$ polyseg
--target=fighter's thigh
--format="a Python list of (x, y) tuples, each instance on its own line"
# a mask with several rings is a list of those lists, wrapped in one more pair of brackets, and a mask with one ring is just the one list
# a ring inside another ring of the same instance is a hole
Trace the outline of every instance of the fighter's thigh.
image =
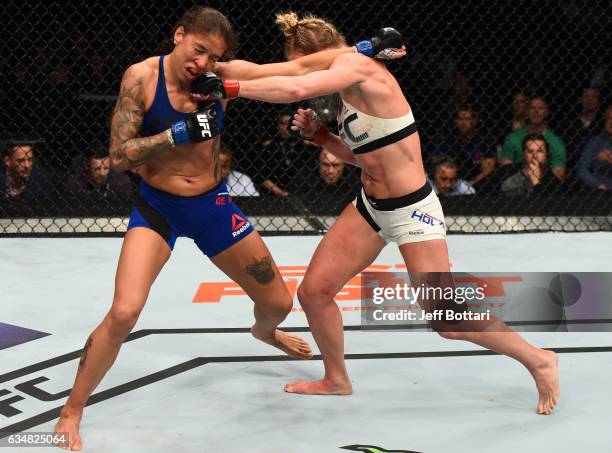
[(115, 294), (113, 302), (113, 308), (122, 308), (134, 311), (140, 311), (144, 305), (150, 289), (157, 276), (170, 256), (171, 250), (167, 242), (157, 233), (149, 228), (139, 227), (128, 230), (125, 236), (117, 268), (115, 280)]
[(334, 224), (326, 234), (319, 244), (308, 267), (302, 284), (302, 288), (318, 288), (327, 293), (334, 295), (353, 277), (374, 261), (387, 243), (373, 229), (358, 211), (353, 204), (349, 204), (343, 211)]
[(447, 243), (445, 239), (436, 239), (426, 241), (406, 243), (399, 246), (400, 252), (409, 271), (416, 272), (450, 272), (450, 266)]
[[(450, 264), (448, 256), (448, 250), (445, 238), (404, 244), (399, 247), (407, 268), (410, 278), (411, 285), (418, 287), (426, 287), (441, 288), (443, 291), (454, 286), (452, 275), (450, 272)], [(431, 312), (440, 309), (452, 308), (453, 309), (461, 308), (454, 304), (447, 306), (445, 300), (433, 298), (422, 298), (418, 300), (419, 306), (426, 311)]]
[(267, 301), (273, 302), (279, 300), (286, 302), (290, 301), (291, 297), (275, 263), (267, 247), (257, 232), (253, 231), (246, 237), (222, 252), (210, 258), (212, 262), (243, 289), (254, 302)]

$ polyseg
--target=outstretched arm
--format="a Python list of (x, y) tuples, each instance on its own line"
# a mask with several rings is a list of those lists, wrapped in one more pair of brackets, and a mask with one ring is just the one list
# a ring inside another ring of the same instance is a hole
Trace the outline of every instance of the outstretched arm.
[(387, 60), (400, 58), (406, 55), (403, 39), (397, 30), (387, 27), (377, 31), (374, 37), (359, 42), (354, 46), (350, 47), (346, 46), (336, 49), (326, 50), (309, 55), (287, 62), (260, 65), (244, 60), (236, 60), (225, 63), (217, 63), (213, 72), (225, 79), (247, 80), (275, 76), (297, 76), (307, 74), (311, 72), (328, 69), (337, 57), (344, 54), (359, 53), (369, 56)]
[(367, 80), (373, 73), (375, 66), (368, 64), (364, 64), (364, 57), (349, 54), (337, 57), (331, 68), (327, 70), (313, 72), (302, 76), (277, 76), (245, 81), (240, 81), (227, 79), (223, 80), (213, 73), (201, 74), (192, 84), (191, 88), (193, 97), (200, 100), (206, 100), (212, 98), (222, 98), (229, 99), (240, 97), (274, 103), (292, 103), (302, 100), (334, 93)]
[(343, 48), (327, 50), (319, 52), (286, 62), (266, 64), (261, 65), (244, 60), (235, 60), (224, 63), (217, 63), (215, 67), (214, 72), (222, 78), (226, 79), (249, 80), (274, 76), (300, 76), (315, 71), (328, 69), (332, 63), (338, 56), (348, 53), (355, 53), (355, 47), (343, 47)]
[(364, 57), (355, 55), (344, 55), (337, 58), (330, 69), (314, 72), (301, 76), (292, 77), (286, 76), (278, 76), (240, 82), (238, 83), (234, 94), (240, 97), (274, 103), (292, 103), (302, 100), (338, 92), (349, 87), (366, 81), (372, 71), (372, 65), (363, 64)]
[(239, 87), (238, 96), (240, 97), (274, 103), (291, 103), (303, 100), (335, 93), (366, 80), (363, 74), (353, 68), (339, 67), (332, 69), (314, 72), (303, 76), (291, 77), (279, 76), (241, 82)]

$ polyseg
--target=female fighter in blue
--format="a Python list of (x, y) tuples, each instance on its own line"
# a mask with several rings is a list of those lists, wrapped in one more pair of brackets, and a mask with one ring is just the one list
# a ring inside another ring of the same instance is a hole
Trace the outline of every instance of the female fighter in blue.
[[(123, 243), (116, 274), (114, 299), (108, 314), (89, 337), (83, 351), (74, 385), (60, 416), (56, 431), (69, 433), (69, 442), (64, 448), (79, 451), (82, 447), (79, 426), (85, 404), (114, 361), (123, 342), (136, 323), (155, 279), (170, 256), (176, 239), (181, 236), (190, 237), (205, 255), (244, 290), (253, 301), (255, 322), (251, 329), (254, 337), (278, 348), (292, 357), (307, 359), (312, 356), (311, 347), (302, 339), (276, 329), (293, 307), (293, 301), (266, 246), (249, 221), (232, 201), (220, 177), (219, 136), (227, 100), (200, 105), (190, 94), (192, 81), (200, 74), (213, 70), (219, 61), (236, 47), (236, 36), (227, 18), (214, 9), (197, 6), (184, 13), (174, 34), (174, 49), (169, 55), (152, 57), (129, 67), (124, 74), (111, 125), (110, 161), (114, 169), (120, 171), (137, 168), (143, 180)], [(299, 61), (262, 66), (240, 61), (220, 65), (218, 69), (246, 78), (278, 73), (294, 75), (328, 67), (338, 54), (356, 51), (346, 48), (307, 57)]]

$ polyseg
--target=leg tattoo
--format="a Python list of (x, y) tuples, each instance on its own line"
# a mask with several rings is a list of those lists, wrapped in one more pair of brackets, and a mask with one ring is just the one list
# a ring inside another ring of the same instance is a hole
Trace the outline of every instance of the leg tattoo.
[(90, 335), (87, 341), (82, 352), (79, 364), (79, 368), (82, 368), (85, 364), (87, 357), (87, 355), (92, 343), (92, 339)]
[(248, 274), (254, 277), (258, 283), (263, 284), (269, 283), (273, 280), (275, 275), (272, 266), (272, 262), (270, 257), (266, 256), (260, 260), (253, 258), (253, 263), (246, 266), (245, 270), (247, 274)]

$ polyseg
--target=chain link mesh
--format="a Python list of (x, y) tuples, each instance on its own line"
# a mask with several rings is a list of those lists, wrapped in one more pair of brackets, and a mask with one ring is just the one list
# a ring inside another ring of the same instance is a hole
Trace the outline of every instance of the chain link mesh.
[[(430, 180), (439, 190), (450, 232), (558, 231), (612, 230), (612, 115), (605, 126), (612, 55), (608, 34), (612, 28), (612, 8), (609, 1), (417, 2), (384, 2), (359, 0), (354, 2), (321, 2), (293, 7), (298, 14), (312, 13), (332, 21), (350, 42), (368, 37), (380, 26), (393, 26), (402, 32), (408, 45), (408, 57), (388, 64), (409, 99), (419, 126), (424, 160)], [(0, 8), (6, 34), (2, 52), (2, 103), (0, 120), (3, 157), (0, 167), (0, 234), (121, 233), (126, 229), (138, 176), (110, 172), (108, 178), (92, 182), (95, 166), (108, 148), (109, 119), (123, 72), (129, 65), (160, 53), (179, 17), (193, 3), (184, 1), (179, 5), (138, 1), (108, 4), (103, 2), (44, 2), (5, 0)], [(280, 136), (276, 123), (297, 106), (278, 106), (240, 99), (231, 102), (224, 125), (223, 146), (232, 151), (233, 174), (228, 181), (239, 205), (260, 231), (278, 233), (323, 232), (360, 187), (354, 167), (333, 168), (317, 149)], [(263, 63), (283, 60), (283, 36), (274, 23), (274, 13), (288, 10), (278, 2), (262, 1), (249, 3), (209, 2), (228, 16), (241, 36), (238, 58)], [(521, 128), (547, 112), (548, 161), (536, 169), (522, 162)], [(321, 116), (333, 124), (337, 100), (334, 96), (310, 101)], [(20, 176), (17, 147), (33, 144), (34, 164)], [(565, 169), (563, 182), (555, 174)]]

